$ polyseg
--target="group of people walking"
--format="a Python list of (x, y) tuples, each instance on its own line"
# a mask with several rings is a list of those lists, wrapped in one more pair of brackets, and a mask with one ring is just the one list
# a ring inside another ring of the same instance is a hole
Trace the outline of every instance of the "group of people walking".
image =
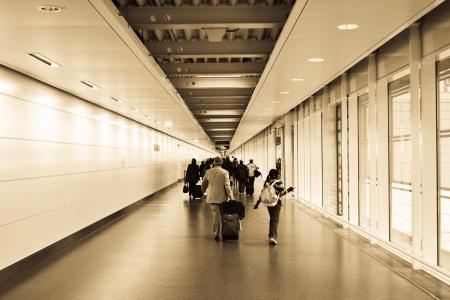
[[(200, 176), (203, 179), (201, 187), (203, 192), (207, 192), (206, 198), (206, 202), (209, 206), (213, 217), (213, 233), (215, 241), (219, 241), (222, 233), (222, 225), (221, 204), (230, 200), (234, 200), (234, 195), (231, 182), (236, 182), (239, 186), (239, 191), (242, 195), (245, 186), (253, 188), (256, 173), (259, 173), (258, 168), (251, 158), (249, 165), (244, 165), (242, 159), (237, 165), (237, 158), (232, 161), (228, 158), (222, 159), (219, 155), (213, 159), (209, 159), (199, 167), (196, 167), (196, 162), (194, 158), (187, 171), (185, 179), (189, 182), (189, 186), (198, 182)], [(270, 245), (277, 245), (279, 215), (283, 204), (281, 198), (287, 193), (293, 191), (293, 187), (285, 189), (282, 182), (279, 180), (280, 174), (277, 169), (271, 169), (265, 181), (263, 191), (266, 190), (265, 194), (262, 192), (253, 208), (256, 210), (262, 201), (267, 206), (270, 218), (268, 240)], [(205, 165), (203, 173), (201, 173), (202, 165)], [(265, 199), (268, 198), (274, 198), (274, 201)], [(251, 189), (249, 194), (253, 194), (253, 189)], [(191, 172), (198, 172), (198, 178), (196, 174)], [(231, 176), (234, 180), (229, 182)], [(212, 166), (208, 163), (212, 162)]]
[[(222, 162), (221, 167), (228, 172), (229, 177), (231, 181), (230, 185), (242, 195), (244, 192), (248, 195), (253, 195), (254, 191), (254, 184), (256, 175), (260, 175), (258, 168), (251, 158), (248, 165), (244, 165), (242, 160), (238, 161), (237, 157), (232, 160), (227, 156)], [(200, 166), (198, 165), (196, 160), (192, 159), (192, 163), (188, 165), (185, 176), (185, 182), (188, 186), (189, 197), (193, 197), (195, 187), (202, 177), (204, 178), (206, 171), (210, 169), (214, 166), (214, 159), (211, 158), (201, 162)]]

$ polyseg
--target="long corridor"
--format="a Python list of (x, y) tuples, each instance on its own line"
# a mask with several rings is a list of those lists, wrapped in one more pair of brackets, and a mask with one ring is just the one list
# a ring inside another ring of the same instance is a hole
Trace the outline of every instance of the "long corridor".
[(275, 247), (269, 246), (265, 240), (267, 234), (268, 220), (267, 210), (262, 206), (255, 211), (252, 207), (255, 199), (242, 199), (246, 204), (246, 216), (242, 223), (243, 228), (239, 242), (215, 242), (210, 232), (211, 222), (208, 208), (202, 200), (188, 201), (186, 194), (181, 194), (182, 184), (177, 184), (158, 193), (142, 202), (138, 208), (58, 254), (49, 257), (43, 265), (9, 289), (0, 293), (0, 299), (432, 299), (427, 294), (368, 255), (298, 208), (294, 201), (288, 201), (281, 212), (279, 230), (279, 244)]

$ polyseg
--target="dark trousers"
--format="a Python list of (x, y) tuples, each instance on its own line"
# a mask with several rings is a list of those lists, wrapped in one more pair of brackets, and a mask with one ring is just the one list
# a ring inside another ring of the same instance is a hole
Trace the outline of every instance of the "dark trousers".
[(248, 182), (249, 180), (248, 186), (253, 187), (254, 187), (255, 178), (253, 175), (252, 177), (248, 177)]
[(270, 217), (269, 232), (269, 238), (272, 238), (277, 239), (277, 233), (279, 218), (281, 207), (279, 204), (276, 205), (272, 207), (268, 207), (267, 206)]
[(245, 184), (246, 180), (244, 179), (239, 179), (239, 191), (240, 193), (244, 193), (245, 188)]
[(191, 181), (193, 182), (189, 182), (189, 196), (193, 195), (193, 192), (194, 188), (198, 181)]

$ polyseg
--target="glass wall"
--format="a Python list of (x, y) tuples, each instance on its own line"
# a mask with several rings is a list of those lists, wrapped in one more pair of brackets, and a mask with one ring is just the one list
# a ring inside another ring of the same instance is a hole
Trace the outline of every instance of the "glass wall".
[(343, 178), (342, 169), (342, 115), (341, 104), (336, 105), (336, 140), (337, 152), (336, 150), (337, 155), (336, 159), (337, 159), (337, 206), (337, 215), (341, 216), (343, 213), (343, 199), (342, 182)]
[(285, 182), (285, 173), (284, 160), (283, 162), (284, 156), (284, 127), (280, 127), (275, 129), (275, 145), (276, 164), (276, 168), (279, 172), (281, 176), (280, 177), (280, 178), (284, 184)]
[(439, 265), (450, 270), (450, 59), (447, 59), (438, 63), (438, 86), (439, 108), (439, 120), (438, 124), (439, 128), (439, 158), (438, 162), (439, 176)]
[(412, 240), (412, 157), (411, 132), (412, 134), (410, 80), (409, 75), (389, 83), (389, 123), (390, 159), (389, 163), (390, 167), (390, 237), (392, 242), (409, 250)]
[(368, 94), (365, 94), (358, 97), (358, 109), (359, 113), (358, 117), (359, 153), (359, 222), (361, 227), (368, 229), (370, 225), (370, 174), (369, 161), (370, 157), (369, 146), (369, 111)]

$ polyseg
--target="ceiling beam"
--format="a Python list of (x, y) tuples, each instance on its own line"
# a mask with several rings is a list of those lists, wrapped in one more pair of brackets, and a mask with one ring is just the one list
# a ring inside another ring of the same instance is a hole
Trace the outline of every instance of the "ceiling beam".
[(260, 41), (233, 41), (211, 42), (206, 41), (202, 42), (185, 41), (161, 42), (145, 42), (145, 45), (153, 57), (176, 57), (180, 56), (187, 57), (191, 57), (195, 56), (204, 57), (210, 56), (215, 57), (226, 57), (237, 56), (242, 57), (268, 55), (271, 53), (275, 42), (271, 40), (264, 40)]
[(185, 103), (189, 106), (194, 105), (243, 105), (246, 107), (250, 99), (250, 97), (249, 96), (233, 97), (222, 97), (218, 96), (216, 97), (184, 97), (184, 99)]
[(176, 89), (197, 89), (214, 88), (219, 89), (224, 88), (231, 89), (229, 88), (236, 89), (255, 88), (259, 79), (260, 78), (188, 78), (190, 79), (182, 78), (172, 78), (171, 81), (173, 85)]
[(231, 139), (233, 135), (210, 135), (211, 138), (215, 140), (219, 140), (218, 139), (222, 140), (227, 139)]
[(203, 116), (219, 116), (223, 115), (230, 116), (242, 116), (245, 110), (243, 109), (232, 109), (224, 110), (226, 109), (223, 109), (219, 110), (193, 110), (192, 112), (196, 117)]
[(206, 123), (202, 124), (203, 128), (206, 130), (208, 130), (218, 128), (226, 128), (233, 129), (233, 130), (237, 129), (238, 123), (239, 122), (230, 122), (224, 123), (216, 122), (214, 123)]
[(191, 111), (202, 110), (221, 110), (238, 109), (245, 110), (245, 109), (247, 105), (246, 103), (238, 104), (230, 104), (226, 103), (228, 104), (192, 104), (188, 105), (188, 106)]
[(216, 128), (211, 128), (205, 130), (208, 132), (234, 132), (235, 130), (235, 128), (231, 128), (215, 127)]
[(260, 74), (263, 72), (266, 62), (248, 62), (246, 63), (197, 63), (199, 64), (191, 63), (178, 63), (164, 64), (160, 65), (162, 69), (167, 76), (178, 75), (213, 74)]
[(223, 89), (216, 88), (194, 89), (185, 89), (181, 88), (177, 90), (183, 98), (183, 99), (187, 98), (202, 97), (212, 97), (217, 98), (230, 97), (230, 98), (246, 96), (250, 98), (255, 88), (243, 88), (237, 89), (221, 88)]
[(201, 123), (239, 123), (239, 122), (241, 118), (231, 117), (224, 116), (222, 117), (213, 117), (207, 116), (209, 117), (200, 118), (199, 116), (198, 121)]
[(196, 29), (219, 28), (238, 29), (249, 28), (272, 28), (285, 22), (292, 6), (284, 6), (278, 5), (276, 6), (212, 6), (190, 7), (189, 6), (175, 7), (164, 6), (160, 7), (124, 7), (120, 8), (120, 13), (134, 29)]

